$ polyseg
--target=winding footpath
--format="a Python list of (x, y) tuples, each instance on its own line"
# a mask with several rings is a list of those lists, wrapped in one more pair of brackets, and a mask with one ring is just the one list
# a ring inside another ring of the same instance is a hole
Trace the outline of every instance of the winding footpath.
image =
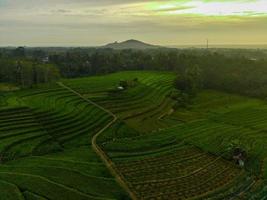
[(92, 147), (97, 154), (102, 160), (103, 161), (110, 172), (115, 178), (119, 185), (128, 193), (132, 200), (136, 200), (138, 199), (135, 193), (132, 191), (130, 189), (127, 182), (123, 176), (117, 169), (113, 162), (101, 148), (97, 143), (97, 139), (104, 131), (112, 126), (117, 120), (118, 119), (117, 116), (108, 110), (94, 102), (86, 98), (76, 91), (62, 83), (63, 82), (58, 82), (57, 84), (62, 87), (70, 91), (75, 94), (81, 98), (85, 101), (97, 107), (107, 113), (113, 117), (113, 120), (110, 122), (93, 136), (92, 141), (91, 140)]

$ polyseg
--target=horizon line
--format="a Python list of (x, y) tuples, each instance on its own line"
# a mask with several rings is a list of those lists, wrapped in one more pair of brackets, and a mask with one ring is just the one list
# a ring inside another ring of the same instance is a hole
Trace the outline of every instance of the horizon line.
[[(33, 48), (97, 48), (105, 46), (105, 44), (103, 45), (0, 45), (0, 48), (14, 48), (18, 47)], [(267, 43), (262, 44), (254, 43), (244, 43), (238, 44), (224, 43), (226, 44), (218, 43), (219, 44), (213, 43), (215, 44), (209, 44), (210, 47), (214, 47), (219, 46), (219, 47), (226, 46), (231, 47), (229, 46), (236, 47), (241, 46), (239, 47), (246, 46), (254, 46), (254, 48), (260, 47), (264, 47), (263, 46), (267, 48)], [(171, 44), (165, 45), (158, 45), (163, 48), (171, 48), (188, 47), (190, 48), (195, 47), (199, 48), (203, 47), (201, 46), (206, 47), (206, 44), (201, 43), (197, 44), (177, 44), (169, 45)]]

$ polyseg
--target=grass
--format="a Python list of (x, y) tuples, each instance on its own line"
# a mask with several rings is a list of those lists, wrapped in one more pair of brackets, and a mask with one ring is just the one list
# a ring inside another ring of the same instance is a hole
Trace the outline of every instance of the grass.
[[(86, 97), (92, 97), (95, 102), (110, 110), (132, 127), (141, 132), (148, 132), (160, 128), (163, 124), (160, 123), (158, 119), (161, 115), (169, 111), (174, 103), (172, 100), (167, 97), (172, 88), (172, 80), (174, 79), (174, 75), (170, 73), (146, 72), (122, 72), (109, 75), (90, 78), (73, 79), (72, 81), (66, 80), (65, 83), (80, 92)], [(124, 91), (118, 92), (110, 92), (110, 90), (115, 89), (121, 79), (126, 80), (131, 80), (138, 77), (138, 84), (135, 86)], [(96, 92), (99, 95), (95, 96)]]
[[(23, 90), (11, 93), (6, 93), (6, 101), (9, 105), (3, 106), (0, 110), (0, 135), (1, 139), (0, 144), (1, 153), (0, 180), (4, 181), (11, 189), (13, 184), (20, 192), (22, 199), (125, 199), (127, 196), (118, 185), (102, 163), (93, 151), (90, 145), (92, 136), (100, 129), (106, 125), (112, 118), (101, 110), (90, 104), (71, 92), (58, 86), (53, 86), (53, 88), (43, 87), (27, 90)], [(4, 195), (8, 195), (9, 190), (5, 190)]]
[[(105, 76), (89, 78), (75, 79), (70, 82), (66, 81), (69, 86), (76, 89), (86, 97), (91, 98), (96, 102), (115, 113), (124, 122), (115, 125), (102, 136), (98, 141), (114, 162), (120, 167), (120, 162), (125, 163), (130, 170), (135, 166), (133, 163), (144, 159), (144, 163), (138, 163), (134, 172), (130, 175), (124, 174), (130, 185), (133, 184), (133, 179), (141, 184), (133, 188), (140, 195), (140, 198), (153, 198), (162, 195), (157, 193), (159, 187), (164, 187), (157, 184), (148, 188), (142, 186), (142, 179), (146, 174), (148, 180), (160, 180), (166, 176), (167, 171), (171, 171), (176, 165), (164, 166), (164, 164), (170, 162), (168, 155), (182, 154), (185, 145), (194, 146), (206, 155), (212, 155), (214, 158), (223, 156), (230, 143), (237, 138), (241, 138), (243, 143), (247, 145), (251, 151), (249, 160), (246, 166), (246, 172), (242, 172), (238, 168), (235, 173), (229, 179), (225, 174), (231, 174), (235, 167), (228, 161), (224, 159), (221, 164), (219, 161), (219, 171), (210, 181), (214, 186), (207, 191), (203, 188), (197, 189), (188, 187), (189, 192), (184, 191), (185, 198), (193, 197), (196, 198), (204, 195), (209, 196), (216, 195), (218, 191), (222, 191), (223, 195), (228, 197), (236, 196), (253, 181), (253, 177), (261, 174), (261, 167), (259, 155), (262, 149), (251, 142), (251, 135), (261, 134), (256, 130), (227, 122), (221, 118), (228, 113), (234, 112), (251, 107), (262, 107), (264, 102), (257, 100), (235, 95), (231, 95), (220, 92), (212, 91), (204, 91), (199, 94), (188, 107), (171, 112), (172, 107), (175, 102), (167, 97), (172, 88), (173, 75), (166, 73), (161, 74), (154, 72), (149, 74), (140, 72), (123, 72)], [(110, 94), (110, 90), (116, 87), (120, 79), (128, 80), (138, 76), (138, 85), (125, 91)], [(158, 156), (160, 159), (150, 165), (145, 161)], [(204, 174), (199, 175), (194, 181), (201, 182), (202, 178), (212, 176)], [(223, 178), (228, 178), (222, 183), (219, 178), (217, 187), (217, 182), (212, 182), (216, 176)], [(183, 167), (191, 171), (191, 166), (198, 166), (192, 163)], [(150, 196), (147, 194), (149, 189), (153, 190), (155, 196)], [(156, 168), (161, 167), (159, 163), (163, 163), (163, 170), (157, 172)], [(203, 162), (198, 165), (203, 167), (204, 163), (207, 158), (204, 155)], [(143, 166), (145, 171), (141, 174), (139, 166)], [(178, 176), (177, 171), (169, 174), (171, 176)], [(144, 188), (144, 194), (140, 191), (139, 187)], [(178, 187), (180, 183), (176, 182), (173, 186)], [(222, 167), (230, 164), (230, 169)], [(184, 179), (184, 184), (191, 181)], [(167, 180), (166, 185), (172, 185)], [(233, 187), (234, 183), (238, 183), (236, 187)], [(165, 188), (162, 192), (169, 191)], [(190, 192), (195, 195), (189, 196)], [(233, 118), (239, 119), (237, 115)], [(170, 193), (170, 195), (179, 195)], [(230, 119), (227, 115), (225, 118)], [(212, 166), (212, 170), (216, 165)]]
[(0, 92), (7, 92), (19, 90), (19, 86), (18, 88), (16, 85), (8, 83), (0, 83)]
[(1, 180), (0, 181), (0, 189), (1, 199), (4, 200), (24, 200), (24, 198), (21, 192), (17, 186), (11, 183)]
[[(179, 144), (171, 138), (165, 138), (167, 134), (161, 135), (163, 140), (159, 140), (157, 135), (154, 140), (152, 135), (150, 142), (147, 137), (144, 142), (139, 136), (134, 143), (127, 143), (128, 146), (133, 146), (131, 152), (128, 148), (123, 154), (109, 150), (109, 154), (122, 174), (124, 175), (134, 191), (137, 193), (139, 198), (142, 199), (163, 198), (165, 196), (172, 198), (190, 198), (205, 194), (219, 188), (227, 187), (227, 185), (235, 181), (237, 177), (244, 176), (243, 172), (231, 163), (213, 155), (205, 153), (205, 152), (193, 146), (181, 143)], [(145, 143), (148, 150), (144, 150), (140, 143)], [(154, 144), (162, 144), (162, 146), (156, 148)], [(163, 144), (164, 139), (170, 143)]]
[[(118, 116), (119, 120), (101, 134), (97, 141), (100, 146), (114, 163), (116, 168), (139, 199), (205, 199), (232, 199), (236, 198), (251, 199), (262, 199), (266, 193), (267, 167), (266, 136), (267, 106), (265, 102), (260, 100), (211, 90), (201, 91), (186, 108), (173, 110), (174, 101), (167, 96), (173, 89), (174, 74), (164, 72), (132, 71), (99, 76), (62, 80), (63, 83), (98, 104), (109, 110)], [(56, 199), (128, 199), (127, 195), (118, 185), (91, 147), (91, 139), (97, 131), (104, 127), (112, 120), (112, 116), (68, 90), (57, 85), (41, 85), (32, 89), (2, 92), (0, 98), (0, 150), (1, 154), (0, 177), (0, 191), (5, 199)], [(243, 170), (237, 166), (225, 152), (231, 143), (239, 141), (248, 153), (248, 159)], [(138, 78), (138, 83), (122, 91), (115, 90), (121, 80), (132, 80)]]

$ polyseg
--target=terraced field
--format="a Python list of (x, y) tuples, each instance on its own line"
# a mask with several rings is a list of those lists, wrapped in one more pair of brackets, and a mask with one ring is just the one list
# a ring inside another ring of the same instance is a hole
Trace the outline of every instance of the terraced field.
[[(175, 77), (173, 73), (139, 72), (122, 72), (111, 75), (93, 78), (87, 78), (69, 81), (64, 82), (75, 90), (116, 114), (119, 118), (138, 131), (146, 133), (161, 128), (168, 127), (169, 124), (161, 120), (162, 117), (169, 113), (175, 103), (172, 99), (168, 98), (168, 95), (173, 88), (173, 81)], [(134, 87), (130, 88), (125, 91), (117, 92), (111, 92), (111, 90), (117, 87), (120, 80), (132, 80), (136, 78), (138, 79), (138, 84)]]
[[(71, 199), (129, 199), (127, 191), (133, 199), (267, 199), (267, 188), (266, 135), (267, 105), (264, 101), (212, 91), (201, 91), (191, 105), (186, 108), (174, 110), (173, 106), (176, 102), (168, 97), (173, 88), (174, 74), (163, 72), (122, 72), (108, 75), (66, 80), (62, 80), (63, 84), (45, 85), (33, 89), (4, 92), (0, 95), (0, 156), (1, 160), (0, 171), (0, 187), (1, 199)], [(244, 168), (240, 168), (225, 152), (233, 141), (242, 144), (249, 155)], [(119, 82), (124, 80), (129, 81), (135, 80), (135, 84), (123, 90), (118, 90)], [(98, 147), (93, 149), (90, 142), (95, 138)], [(97, 148), (101, 155), (94, 153)]]
[[(134, 139), (128, 139), (103, 145), (103, 146), (117, 166), (119, 170), (126, 179), (131, 188), (137, 195), (139, 199), (180, 199), (199, 198), (199, 199), (218, 196), (219, 190), (224, 199), (227, 195), (230, 199), (233, 195), (232, 188), (236, 192), (248, 186), (253, 180), (246, 177), (246, 172), (240, 169), (232, 163), (224, 160), (220, 157), (207, 153), (200, 149), (180, 141), (175, 138), (176, 137), (160, 133), (149, 137), (138, 137)], [(146, 148), (139, 144), (146, 144)]]
[[(91, 138), (113, 118), (100, 109), (89, 103), (80, 97), (64, 88), (54, 85), (53, 89), (45, 88), (18, 92), (16, 95), (17, 102), (6, 100), (12, 105), (7, 105), (0, 110), (0, 132), (1, 138), (0, 142), (1, 154), (0, 176), (1, 184), (1, 199), (100, 199), (125, 199), (127, 196), (118, 185), (115, 180), (110, 174), (100, 159), (91, 148)], [(11, 193), (8, 191), (15, 191)]]
[[(128, 73), (125, 79), (133, 79), (138, 77), (139, 84), (120, 93), (110, 94), (109, 90), (117, 86), (119, 79), (115, 79), (114, 76), (124, 77), (124, 73), (113, 75), (114, 80), (106, 77), (110, 82), (103, 81), (103, 76), (92, 79), (85, 78), (66, 82), (69, 86), (116, 114), (121, 121), (101, 135), (98, 141), (111, 159), (115, 163), (116, 167), (138, 199), (167, 199), (216, 198), (220, 199), (231, 198), (239, 198), (255, 184), (257, 175), (248, 173), (255, 170), (260, 171), (257, 159), (248, 164), (254, 167), (243, 171), (231, 161), (224, 160), (224, 151), (230, 141), (223, 138), (232, 133), (239, 134), (245, 131), (239, 127), (233, 126), (229, 127), (223, 122), (216, 122), (217, 118), (230, 111), (249, 106), (262, 105), (261, 101), (247, 99), (242, 97), (225, 95), (220, 93), (207, 92), (208, 95), (204, 93), (192, 104), (192, 108), (180, 110), (172, 113), (173, 100), (169, 99), (168, 95), (172, 88), (173, 74), (154, 73), (153, 77), (133, 72), (131, 77)], [(98, 79), (103, 84), (99, 89), (95, 88), (91, 89), (91, 85), (95, 85)], [(217, 99), (207, 103), (206, 99), (209, 95)], [(201, 138), (192, 138), (195, 134)]]

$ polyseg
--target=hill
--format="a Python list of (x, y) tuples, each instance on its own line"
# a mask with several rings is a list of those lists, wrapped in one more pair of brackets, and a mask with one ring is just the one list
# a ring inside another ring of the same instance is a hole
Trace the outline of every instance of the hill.
[(148, 49), (159, 48), (160, 46), (153, 45), (151, 44), (145, 43), (141, 41), (130, 39), (132, 40), (129, 40), (121, 42), (117, 42), (117, 41), (113, 43), (110, 43), (102, 47), (103, 48), (121, 49)]

